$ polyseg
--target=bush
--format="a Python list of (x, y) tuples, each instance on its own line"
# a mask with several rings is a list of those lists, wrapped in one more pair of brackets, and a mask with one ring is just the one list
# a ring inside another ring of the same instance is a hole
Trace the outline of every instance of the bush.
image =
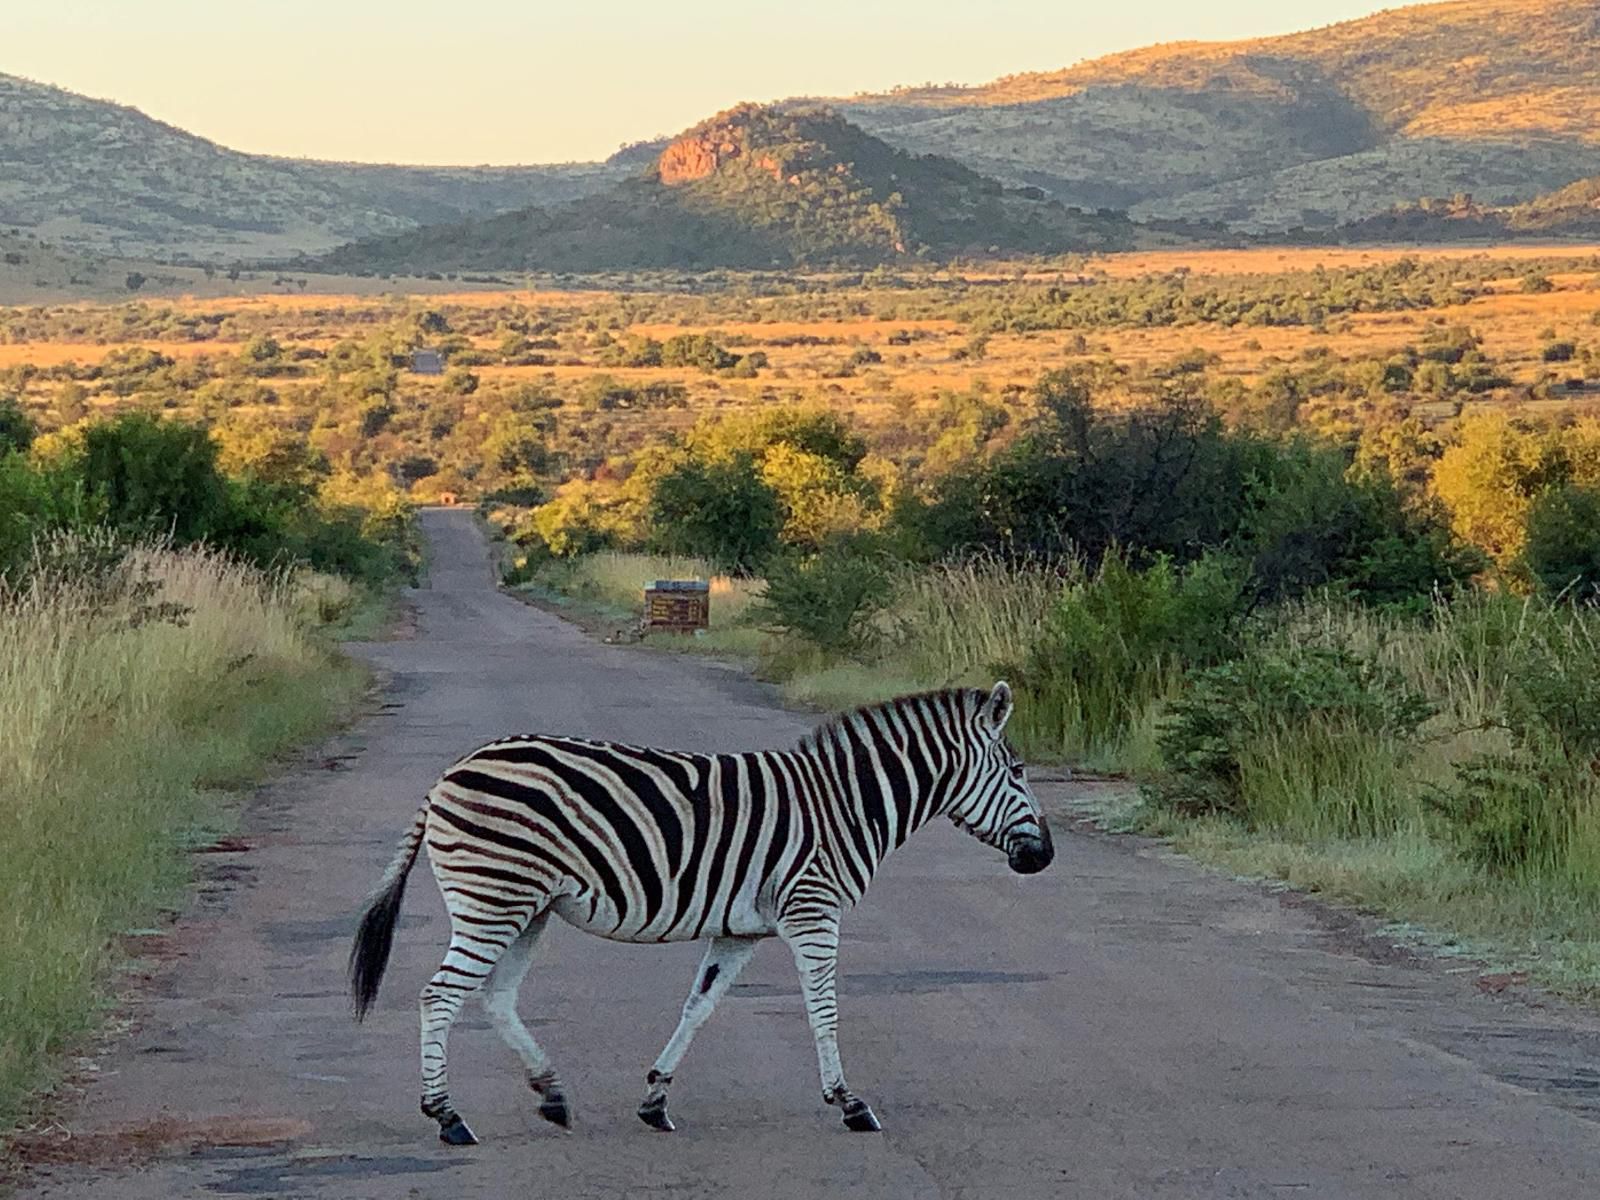
[(1576, 824), (1600, 802), (1600, 639), (1592, 612), (1573, 607), (1535, 610), (1527, 626), (1536, 632), (1506, 661), (1507, 677), (1499, 721), (1512, 744), (1508, 752), (1479, 753), (1456, 767), (1456, 786), (1433, 797), (1466, 859), (1495, 872), (1558, 867), (1566, 860)]
[(97, 506), (105, 522), (126, 536), (171, 535), (179, 544), (211, 539), (230, 522), (228, 487), (217, 466), (217, 447), (203, 427), (132, 413), (89, 426), (84, 433), (80, 471), (86, 496)]
[(1550, 761), (1524, 752), (1511, 754), (1478, 754), (1456, 767), (1457, 786), (1435, 798), (1435, 805), (1446, 819), (1463, 857), (1479, 866), (1502, 874), (1537, 863), (1552, 863), (1560, 856), (1569, 836), (1573, 813), (1570, 801), (1571, 779)]
[(763, 480), (752, 455), (737, 452), (726, 459), (709, 462), (693, 458), (658, 479), (649, 505), (649, 521), (657, 548), (666, 553), (705, 558), (724, 569), (743, 574), (752, 573), (776, 552), (783, 520), (777, 495)]
[(1391, 831), (1402, 807), (1393, 772), (1375, 768), (1402, 764), (1417, 749), (1420, 728), (1435, 710), (1396, 674), (1345, 647), (1287, 635), (1251, 645), (1238, 659), (1195, 673), (1183, 694), (1171, 702), (1158, 736), (1166, 774), (1146, 792), (1156, 803), (1188, 815), (1225, 813), (1256, 827), (1287, 828), (1303, 834), (1351, 836)]
[(37, 430), (32, 418), (24, 411), (16, 399), (7, 397), (0, 400), (0, 456), (10, 451), (26, 452), (33, 443)]
[(1567, 594), (1580, 599), (1600, 598), (1600, 491), (1567, 485), (1546, 490), (1534, 502), (1527, 519), (1527, 540), (1523, 555), (1529, 571), (1547, 595)]
[(707, 334), (681, 334), (668, 339), (660, 348), (660, 365), (664, 367), (688, 366), (697, 368), (707, 373), (732, 367), (738, 363), (740, 357), (719, 347)]
[(885, 603), (890, 591), (890, 581), (884, 558), (871, 544), (858, 539), (834, 544), (811, 556), (783, 556), (768, 562), (761, 611), (777, 627), (798, 635), (830, 654), (841, 655), (860, 650), (868, 639), (867, 621)]
[(1281, 602), (1330, 585), (1365, 603), (1383, 607), (1424, 608), (1436, 593), (1451, 594), (1483, 566), (1480, 556), (1455, 542), (1442, 517), (1426, 506), (1408, 506), (1386, 472), (1352, 475), (1343, 453), (1299, 439), (1275, 447), (1246, 487), (1249, 509), (1237, 542), (1250, 559), (1252, 587), (1258, 602)]
[(81, 514), (82, 504), (75, 482), (68, 472), (58, 468), (42, 469), (35, 467), (21, 453), (0, 454), (0, 583), (18, 581), (28, 568), (35, 540), (53, 530), (71, 526)]
[(15, 453), (0, 456), (0, 572), (14, 579), (27, 570), (32, 544), (39, 536), (56, 531), (107, 529), (125, 541), (156, 538), (178, 547), (203, 543), (230, 551), (257, 566), (302, 563), (377, 585), (409, 570), (409, 509), (391, 488), (372, 488), (352, 502), (336, 503), (315, 492), (317, 473), (271, 456), (236, 466), (240, 473), (229, 477), (219, 466), (220, 447), (205, 428), (136, 413), (89, 425), (39, 465)]
[(941, 479), (923, 525), (935, 550), (985, 549), (1052, 559), (1084, 554), (1092, 564), (1115, 546), (1138, 557), (1166, 553), (1181, 562), (1194, 559), (1208, 546), (1220, 546), (1239, 529), (1245, 513), (1244, 484), (1262, 451), (1255, 439), (1226, 432), (1216, 411), (1185, 381), (1130, 409), (1114, 410), (1092, 404), (1089, 378), (1083, 372), (1059, 371), (1045, 375), (1034, 390), (1034, 399), (1046, 415), (1036, 431), (988, 464)]
[(1046, 618), (1039, 640), (1017, 674), (1032, 703), (1051, 712), (1070, 733), (1068, 740), (1079, 753), (1097, 754), (1116, 744), (1136, 720), (1169, 692), (1175, 679), (1187, 668), (1219, 661), (1232, 652), (1243, 609), (1243, 571), (1235, 561), (1213, 555), (1183, 571), (1164, 558), (1145, 571), (1134, 571), (1119, 554), (1105, 557), (1094, 575), (1069, 583)]
[(1037, 430), (991, 462), (939, 481), (931, 506), (915, 517), (916, 532), (937, 552), (975, 548), (1050, 559), (1082, 554), (1092, 565), (1113, 548), (1143, 563), (1165, 554), (1181, 564), (1211, 551), (1226, 551), (1249, 561), (1254, 600), (1274, 603), (1335, 583), (1365, 602), (1386, 605), (1425, 601), (1437, 589), (1448, 592), (1477, 569), (1479, 560), (1456, 545), (1441, 517), (1425, 506), (1408, 504), (1387, 475), (1352, 473), (1346, 452), (1305, 438), (1276, 439), (1224, 428), (1216, 410), (1185, 375), (1164, 384), (1161, 393), (1129, 409), (1109, 409), (1091, 403), (1088, 377), (1082, 372), (1056, 372), (1043, 377), (1034, 396), (1047, 415)]

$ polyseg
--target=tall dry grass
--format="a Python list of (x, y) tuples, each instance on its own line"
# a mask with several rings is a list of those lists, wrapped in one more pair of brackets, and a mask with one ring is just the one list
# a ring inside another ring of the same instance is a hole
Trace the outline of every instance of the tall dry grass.
[(188, 873), (181, 850), (227, 819), (218, 791), (251, 780), (274, 753), (323, 728), (360, 686), (359, 671), (336, 660), (314, 635), (305, 590), (287, 577), (272, 577), (205, 550), (139, 549), (118, 564), (91, 541), (57, 545), (26, 585), (0, 598), (0, 859), (0, 1125), (22, 1113), (32, 1090), (48, 1082), (56, 1056), (92, 1028), (101, 1011), (103, 982), (119, 954), (118, 937), (145, 924), (179, 896)]
[[(771, 638), (759, 656), (768, 673), (779, 679), (785, 696), (796, 703), (823, 710), (837, 710), (878, 702), (908, 693), (950, 686), (990, 686), (998, 677), (1015, 677), (1062, 586), (1062, 571), (1045, 563), (1009, 564), (998, 559), (981, 557), (924, 567), (902, 567), (891, 576), (887, 602), (873, 615), (862, 652), (853, 658), (831, 655), (793, 638)], [(1036, 748), (1028, 721), (1023, 719), (1014, 731), (1025, 748)]]
[(920, 682), (928, 685), (993, 683), (993, 674), (1022, 665), (1040, 635), (1049, 610), (1062, 592), (1063, 569), (1046, 563), (1010, 564), (997, 559), (981, 557), (922, 569), (905, 569), (895, 577), (891, 597), (881, 619), (884, 634), (877, 653)]

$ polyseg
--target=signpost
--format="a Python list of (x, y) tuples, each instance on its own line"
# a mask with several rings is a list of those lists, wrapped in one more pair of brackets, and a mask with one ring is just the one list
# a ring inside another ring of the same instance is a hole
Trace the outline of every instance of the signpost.
[(701, 580), (656, 580), (646, 587), (644, 594), (645, 607), (644, 622), (645, 632), (665, 632), (688, 633), (707, 628), (709, 624), (709, 583)]

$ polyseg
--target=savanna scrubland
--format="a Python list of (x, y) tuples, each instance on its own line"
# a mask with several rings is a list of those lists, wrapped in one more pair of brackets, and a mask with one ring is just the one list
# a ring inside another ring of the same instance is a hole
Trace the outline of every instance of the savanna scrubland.
[[(63, 837), (32, 779), (92, 806), (142, 788), (137, 830), (102, 821), (108, 844), (49, 859), (62, 874), (23, 884), (60, 902), (12, 905), (8, 1026), (30, 1031), (0, 1070), (11, 1109), (92, 1020), (120, 936), (149, 919), (182, 876), (180, 849), (223, 818), (212, 792), (333, 717), (359, 684), (326, 651), (327, 634), (413, 569), (406, 519), (414, 503), (473, 501), (505, 536), (508, 584), (627, 623), (645, 579), (693, 573), (714, 578), (712, 631), (676, 646), (744, 657), (804, 703), (833, 708), (912, 689), (1009, 676), (1022, 698), (1014, 732), (1028, 754), (1128, 778), (1107, 820), (1164, 834), (1204, 858), (1369, 906), (1573, 992), (1594, 992), (1600, 876), (1595, 678), (1600, 677), (1600, 254), (1590, 247), (1194, 250), (857, 273), (646, 273), (544, 280), (539, 291), (394, 292), (141, 300), (0, 309), (0, 569), (7, 578), (3, 703), (32, 734), (12, 745), (16, 835), (31, 846)], [(116, 736), (82, 745), (88, 710)], [(31, 960), (21, 950), (47, 942), (77, 949)], [(154, 748), (192, 746), (181, 772)]]

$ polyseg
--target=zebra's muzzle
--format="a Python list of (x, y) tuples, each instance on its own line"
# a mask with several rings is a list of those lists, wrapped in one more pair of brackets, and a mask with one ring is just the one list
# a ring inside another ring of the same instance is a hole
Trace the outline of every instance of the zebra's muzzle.
[(1040, 837), (1019, 837), (1013, 841), (1007, 852), (1009, 868), (1018, 874), (1031, 874), (1040, 872), (1050, 865), (1054, 856), (1053, 843), (1047, 826), (1042, 828)]

